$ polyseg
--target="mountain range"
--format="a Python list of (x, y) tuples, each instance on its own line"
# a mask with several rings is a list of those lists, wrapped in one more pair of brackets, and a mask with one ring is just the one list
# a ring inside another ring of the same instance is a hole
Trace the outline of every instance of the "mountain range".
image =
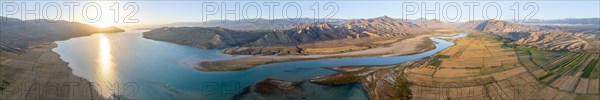
[[(483, 21), (479, 21), (477, 24), (469, 23), (461, 25), (460, 27), (464, 27), (471, 28), (477, 31), (482, 32), (493, 34), (502, 38), (510, 40), (510, 44), (519, 45), (530, 46), (542, 48), (549, 50), (557, 50), (580, 51), (585, 51), (600, 52), (600, 45), (597, 43), (600, 43), (600, 27), (590, 28), (584, 30), (580, 30), (583, 28), (578, 28), (574, 29), (571, 27), (554, 26), (542, 25), (519, 24), (517, 23), (499, 20), (487, 20)], [(563, 21), (558, 21), (556, 22), (563, 22)], [(564, 21), (565, 23), (570, 21)]]
[[(500, 20), (481, 20), (466, 22), (461, 24), (445, 23), (438, 20), (405, 20), (384, 16), (370, 19), (333, 19), (319, 23), (314, 19), (303, 18), (293, 23), (283, 19), (268, 20), (264, 19), (259, 19), (252, 23), (240, 21), (240, 24), (233, 21), (223, 23), (219, 21), (211, 21), (204, 23), (188, 23), (189, 25), (182, 23), (162, 26), (177, 26), (156, 28), (143, 33), (145, 38), (182, 44), (207, 49), (226, 48), (230, 51), (235, 51), (239, 48), (250, 48), (249, 51), (227, 52), (234, 54), (259, 54), (262, 49), (275, 47), (281, 50), (285, 50), (289, 54), (301, 54), (303, 49), (314, 45), (307, 46), (306, 44), (317, 44), (327, 41), (338, 41), (329, 44), (339, 43), (336, 45), (316, 45), (318, 47), (340, 47), (361, 44), (397, 37), (406, 37), (428, 33), (433, 29), (448, 28), (462, 30), (469, 30), (488, 33), (510, 40), (511, 44), (531, 46), (554, 50), (583, 51), (599, 51), (600, 27), (587, 26), (583, 28), (570, 26), (564, 24), (572, 24), (599, 25), (594, 23), (599, 18), (552, 20), (543, 20), (538, 24), (517, 23)], [(1, 17), (3, 20), (0, 35), (0, 51), (26, 52), (30, 43), (37, 42), (63, 40), (73, 37), (86, 36), (95, 33), (125, 31), (116, 27), (100, 28), (85, 24), (75, 22), (44, 20), (37, 22), (33, 20), (21, 20), (13, 18)], [(369, 41), (361, 41), (362, 43), (352, 43), (363, 38), (376, 38)], [(202, 27), (204, 26), (218, 26), (216, 27)], [(552, 23), (561, 25), (548, 25)]]
[[(144, 33), (144, 37), (151, 39), (166, 41), (207, 49), (222, 48), (229, 48), (226, 53), (239, 54), (260, 54), (261, 49), (276, 47), (287, 52), (292, 51), (296, 53), (301, 53), (303, 44), (313, 44), (326, 41), (339, 40), (350, 41), (354, 39), (367, 38), (398, 37), (403, 37), (427, 33), (434, 29), (447, 28), (451, 28), (461, 30), (469, 30), (488, 33), (511, 40), (511, 44), (533, 46), (554, 50), (587, 51), (598, 51), (592, 44), (598, 40), (598, 31), (600, 28), (594, 28), (583, 31), (573, 31), (568, 27), (545, 25), (523, 24), (500, 20), (481, 20), (466, 22), (461, 24), (445, 23), (438, 20), (406, 20), (393, 18), (386, 16), (367, 19), (335, 19), (337, 23), (327, 22), (309, 22), (294, 25), (290, 24), (283, 25), (287, 28), (263, 28), (270, 25), (268, 24), (256, 27), (240, 24), (227, 27), (167, 27), (157, 28)], [(210, 24), (195, 26), (226, 26), (231, 24), (226, 23), (218, 25), (216, 21), (211, 21)], [(576, 23), (572, 21), (547, 21), (549, 22)], [(235, 48), (245, 47), (242, 51), (236, 51)], [(282, 26), (282, 24), (269, 24), (271, 25)], [(246, 27), (243, 29), (232, 27), (242, 27)], [(304, 19), (305, 21), (311, 19)]]
[(33, 20), (20, 20), (20, 19), (4, 17), (0, 16), (2, 19), (0, 30), (0, 51), (19, 52), (26, 52), (28, 49), (30, 44), (34, 42), (45, 42), (61, 40), (70, 39), (68, 38), (90, 35), (94, 33), (102, 33), (121, 32), (125, 30), (118, 28), (113, 26), (104, 28), (100, 28), (89, 25), (76, 22), (70, 22), (62, 20), (47, 20), (43, 19)]
[(304, 26), (308, 25), (312, 23), (321, 23), (338, 24), (342, 23), (346, 21), (345, 19), (322, 19), (300, 18), (294, 18), (290, 19), (255, 19), (249, 20), (251, 19), (245, 20), (212, 20), (205, 22), (179, 22), (167, 24), (157, 25), (151, 25), (134, 27), (134, 29), (153, 29), (163, 27), (220, 27), (235, 30), (283, 30), (295, 28), (299, 26)]
[[(254, 30), (250, 31), (246, 30), (235, 30), (218, 27), (166, 27), (154, 29), (143, 33), (145, 38), (157, 40), (168, 41), (175, 43), (208, 49), (219, 48), (242, 47), (249, 47), (253, 50), (249, 51), (229, 52), (235, 54), (256, 54), (248, 52), (260, 52), (263, 48), (281, 47), (280, 50), (299, 49), (301, 50), (292, 50), (293, 52), (285, 51), (288, 53), (301, 53), (302, 49), (308, 47), (298, 47), (299, 45), (334, 40), (350, 40), (364, 38), (375, 38), (396, 37), (400, 37), (419, 34), (428, 32), (434, 26), (429, 25), (429, 27), (423, 24), (410, 22), (384, 16), (370, 19), (352, 19), (346, 20), (342, 23), (329, 23), (325, 22), (317, 23), (306, 23), (291, 29)], [(348, 46), (346, 45), (336, 45), (339, 46)], [(435, 28), (439, 28), (437, 25)]]

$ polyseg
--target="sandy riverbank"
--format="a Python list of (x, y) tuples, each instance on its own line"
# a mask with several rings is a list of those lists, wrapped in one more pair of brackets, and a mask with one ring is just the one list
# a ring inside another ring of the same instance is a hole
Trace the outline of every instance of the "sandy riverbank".
[(0, 99), (7, 99), (11, 100), (20, 99), (70, 99), (76, 100), (91, 99), (106, 99), (99, 95), (93, 86), (91, 86), (89, 81), (80, 77), (73, 75), (72, 70), (68, 67), (68, 63), (64, 62), (60, 57), (60, 55), (52, 51), (57, 45), (51, 42), (44, 43), (36, 43), (31, 46), (31, 49), (28, 53), (18, 54), (7, 52), (1, 52), (0, 67), (2, 85), (2, 89)]
[(334, 54), (322, 55), (297, 55), (275, 56), (256, 56), (226, 60), (213, 61), (209, 62), (204, 62), (200, 63), (196, 69), (203, 71), (221, 71), (238, 70), (242, 70), (250, 68), (258, 65), (279, 62), (283, 62), (305, 60), (323, 59), (330, 58), (347, 58), (354, 57), (377, 56), (397, 56), (413, 54), (424, 52), (429, 50), (436, 49), (433, 41), (428, 38), (433, 34), (427, 34), (423, 35), (416, 36), (412, 38), (405, 39), (385, 47), (375, 48), (365, 50), (350, 52)]

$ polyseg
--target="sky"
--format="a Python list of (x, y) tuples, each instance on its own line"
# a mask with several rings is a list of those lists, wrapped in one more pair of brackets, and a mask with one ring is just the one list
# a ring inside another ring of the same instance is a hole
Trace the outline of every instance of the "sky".
[[(449, 22), (464, 22), (473, 19), (477, 20), (488, 19), (497, 19), (523, 21), (574, 18), (593, 18), (600, 17), (600, 1), (596, 0), (582, 0), (570, 1), (548, 0), (520, 1), (511, 1), (507, 0), (497, 1), (451, 1), (447, 0), (441, 1), (430, 0), (424, 1), (400, 1), (382, 0), (378, 1), (358, 0), (314, 1), (307, 0), (293, 1), (223, 1), (161, 0), (92, 1), (86, 0), (73, 0), (61, 1), (39, 0), (2, 0), (0, 3), (1, 16), (25, 19), (36, 19), (36, 18), (65, 20), (88, 23), (99, 25), (134, 24), (153, 25), (180, 22), (202, 22), (210, 20), (260, 18), (269, 19), (294, 18), (341, 18), (345, 19), (370, 18), (385, 16), (396, 18), (415, 19), (419, 18), (436, 19)], [(24, 9), (34, 10), (35, 3), (39, 3), (40, 7), (34, 11), (25, 11)], [(75, 4), (80, 4), (73, 7), (74, 13), (70, 13), (69, 6)], [(97, 4), (101, 10), (102, 14), (96, 9), (95, 4)], [(26, 14), (20, 15), (25, 12), (38, 14)], [(240, 5), (235, 9), (236, 3)], [(221, 16), (223, 12), (227, 16)], [(436, 7), (436, 3), (440, 6)], [(96, 15), (103, 15), (99, 17)]]

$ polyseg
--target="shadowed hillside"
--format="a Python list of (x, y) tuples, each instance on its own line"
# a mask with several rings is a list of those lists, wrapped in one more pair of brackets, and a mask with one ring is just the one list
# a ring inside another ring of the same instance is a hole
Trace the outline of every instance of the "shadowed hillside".
[(28, 48), (29, 44), (32, 44), (32, 42), (45, 42), (52, 41), (63, 40), (75, 37), (84, 36), (90, 35), (94, 33), (103, 33), (120, 32), (125, 31), (116, 27), (98, 28), (90, 25), (74, 22), (69, 22), (61, 20), (55, 21), (48, 21), (41, 19), (37, 22), (33, 20), (27, 20), (23, 21), (18, 19), (12, 18), (0, 17), (7, 20), (2, 22), (2, 27), (0, 27), (0, 51), (21, 52), (26, 52)]
[[(397, 37), (404, 37), (429, 32), (429, 28), (423, 25), (425, 23), (415, 23), (392, 18), (385, 16), (369, 19), (351, 19), (341, 24), (323, 23), (315, 23), (298, 26), (295, 28), (283, 30), (257, 31), (247, 31), (231, 30), (223, 28), (182, 27), (165, 27), (152, 30), (144, 33), (144, 37), (146, 38), (171, 42), (207, 49), (218, 48), (224, 48), (240, 46), (246, 48), (230, 48), (224, 53), (239, 54), (261, 54), (261, 51), (270, 51), (262, 54), (285, 54), (300, 54), (303, 48), (314, 47), (329, 47), (352, 46), (377, 41), (388, 40)], [(317, 44), (319, 45), (302, 46), (304, 44)], [(346, 48), (338, 51), (353, 50)], [(328, 41), (333, 43), (318, 43)], [(239, 37), (237, 38), (229, 38), (231, 37)], [(215, 31), (217, 29), (222, 31)]]

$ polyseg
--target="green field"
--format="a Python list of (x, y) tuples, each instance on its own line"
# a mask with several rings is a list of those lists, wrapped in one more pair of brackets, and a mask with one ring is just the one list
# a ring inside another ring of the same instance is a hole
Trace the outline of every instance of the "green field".
[(538, 80), (543, 80), (547, 82), (551, 82), (557, 78), (561, 76), (577, 76), (581, 78), (598, 78), (600, 75), (600, 66), (598, 63), (600, 59), (600, 55), (596, 53), (578, 52), (572, 52), (560, 51), (537, 49), (535, 48), (520, 46), (515, 47), (516, 53), (519, 57), (519, 61), (520, 61), (522, 65), (531, 70), (538, 69), (544, 69), (547, 73), (546, 75), (540, 76), (539, 75)]
[(533, 62), (534, 62), (539, 65), (544, 65), (550, 62), (555, 60), (557, 58), (565, 54), (565, 52), (560, 51), (542, 50), (530, 50), (531, 54)]
[[(600, 74), (597, 70), (599, 69), (598, 66), (599, 55), (598, 54), (590, 53), (579, 53), (571, 52), (559, 58), (549, 62), (545, 65), (540, 67), (547, 69), (545, 70), (549, 72), (549, 75), (560, 75), (565, 76), (563, 75), (574, 76), (578, 76), (582, 78), (598, 78), (598, 74)], [(545, 77), (539, 77), (542, 81)]]
[(593, 74), (591, 73), (596, 73), (596, 76), (593, 78), (597, 78), (597, 74), (600, 74), (598, 71), (600, 68), (597, 67), (599, 67), (598, 63), (600, 59), (600, 55), (599, 57), (597, 57), (589, 62), (586, 66), (586, 67), (580, 77), (585, 78), (591, 78), (589, 77)]
[(544, 68), (546, 69), (550, 67), (549, 63), (556, 60), (560, 58), (568, 52), (561, 51), (547, 50), (545, 50), (522, 46), (515, 46), (515, 51), (519, 58), (519, 60), (523, 66), (531, 70), (536, 69)]
[(438, 55), (434, 56), (431, 62), (433, 63), (430, 63), (430, 65), (438, 67), (441, 65), (442, 61), (441, 62), (440, 58), (448, 58), (451, 56), (443, 55)]

